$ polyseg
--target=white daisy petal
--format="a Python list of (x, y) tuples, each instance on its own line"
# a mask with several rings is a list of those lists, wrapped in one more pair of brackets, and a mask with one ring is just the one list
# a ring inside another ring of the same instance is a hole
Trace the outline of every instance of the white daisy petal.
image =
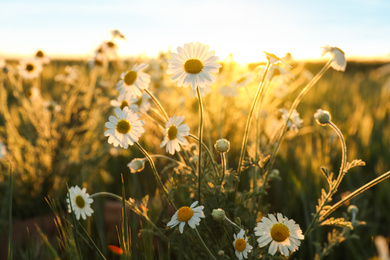
[(68, 193), (66, 201), (68, 205), (69, 212), (73, 210), (76, 216), (77, 220), (79, 220), (80, 216), (85, 220), (87, 216), (91, 216), (93, 212), (93, 211), (90, 206), (93, 201), (93, 199), (89, 198), (89, 194), (87, 193), (86, 192), (86, 188), (81, 189), (77, 186), (74, 186), (69, 188), (69, 193)]

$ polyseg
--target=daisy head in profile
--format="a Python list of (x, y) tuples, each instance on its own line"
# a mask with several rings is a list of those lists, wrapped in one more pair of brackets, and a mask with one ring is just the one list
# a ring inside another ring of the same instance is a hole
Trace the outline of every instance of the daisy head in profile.
[(133, 111), (144, 114), (149, 110), (151, 104), (150, 103), (150, 98), (148, 94), (147, 93), (143, 93), (141, 96), (137, 97), (134, 96), (130, 98), (130, 102), (129, 106)]
[(180, 152), (180, 144), (185, 145), (189, 144), (188, 143), (188, 142), (184, 137), (190, 134), (189, 133), (190, 128), (186, 125), (188, 124), (182, 124), (185, 118), (184, 116), (174, 116), (170, 118), (169, 118), (165, 126), (165, 128), (163, 134), (165, 135), (163, 140), (160, 146), (161, 148), (165, 146), (166, 146), (166, 152), (167, 152), (173, 155), (176, 151)]
[(234, 239), (233, 245), (235, 249), (235, 254), (238, 258), (240, 260), (248, 258), (248, 253), (251, 252), (251, 251), (253, 247), (248, 243), (248, 239), (245, 235), (245, 232), (242, 228), (239, 233), (237, 235), (235, 234), (233, 235)]
[(21, 77), (25, 79), (33, 79), (38, 77), (42, 71), (42, 63), (34, 59), (29, 59), (27, 60), (21, 60), (19, 65), (18, 66), (18, 70)]
[(91, 207), (93, 200), (86, 191), (86, 188), (81, 189), (77, 185), (69, 188), (69, 192), (66, 201), (68, 205), (68, 211), (69, 213), (73, 211), (75, 214), (78, 221), (80, 217), (80, 216), (85, 220), (87, 216), (91, 216), (94, 211)]
[(104, 135), (108, 137), (108, 143), (113, 144), (115, 147), (120, 146), (127, 149), (129, 145), (133, 145), (145, 131), (143, 127), (144, 123), (142, 120), (139, 120), (139, 115), (131, 110), (127, 106), (122, 110), (117, 107), (114, 111), (116, 116), (111, 115), (108, 122), (106, 122), (105, 127), (109, 129), (105, 131)]
[(126, 39), (124, 35), (124, 34), (117, 29), (113, 29), (115, 30), (111, 30), (110, 32), (113, 39), (117, 38), (125, 40)]
[(300, 240), (304, 239), (302, 232), (298, 224), (295, 223), (295, 221), (283, 216), (281, 213), (277, 213), (277, 219), (273, 214), (269, 214), (268, 218), (264, 216), (254, 229), (255, 235), (260, 237), (257, 240), (260, 247), (263, 247), (270, 244), (268, 251), (269, 254), (274, 255), (279, 250), (282, 255), (288, 256), (290, 252), (296, 251), (299, 247), (301, 243)]
[(345, 71), (347, 63), (346, 61), (345, 54), (342, 50), (336, 47), (333, 47), (329, 45), (325, 45), (327, 46), (322, 47), (322, 55), (320, 56), (323, 56), (329, 53), (329, 54), (333, 56), (333, 58), (330, 66), (337, 71)]
[(199, 226), (201, 218), (204, 218), (205, 216), (203, 212), (203, 206), (196, 206), (198, 203), (198, 201), (193, 202), (190, 207), (186, 206), (181, 207), (180, 209), (175, 212), (171, 219), (167, 224), (168, 227), (172, 228), (178, 225), (179, 225), (179, 229), (180, 233), (183, 233), (184, 227), (186, 223), (193, 229), (195, 229), (198, 224)]
[(202, 88), (206, 86), (209, 86), (216, 81), (216, 77), (211, 73), (218, 73), (218, 70), (221, 65), (217, 63), (218, 57), (214, 55), (216, 51), (209, 51), (209, 46), (199, 43), (191, 43), (185, 44), (183, 48), (178, 46), (177, 53), (171, 53), (172, 58), (168, 60), (168, 67), (167, 74), (173, 74), (171, 80), (178, 83), (176, 85), (186, 87), (191, 86), (195, 91), (197, 87)]
[(132, 69), (121, 74), (119, 82), (117, 84), (117, 89), (120, 93), (120, 95), (129, 95), (130, 97), (134, 96), (138, 97), (142, 95), (142, 90), (148, 88), (150, 81), (150, 75), (147, 74), (142, 71), (148, 66), (148, 65), (144, 63), (140, 64), (135, 64)]

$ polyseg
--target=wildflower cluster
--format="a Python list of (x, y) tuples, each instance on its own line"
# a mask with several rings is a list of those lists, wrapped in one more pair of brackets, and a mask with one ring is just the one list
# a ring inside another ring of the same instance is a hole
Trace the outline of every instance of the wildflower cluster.
[[(27, 179), (21, 173), (44, 167), (42, 175), (32, 172), (36, 176), (44, 176), (33, 188), (52, 191), (61, 187), (62, 182), (77, 183), (62, 193), (71, 218), (64, 230), (61, 234), (61, 249), (77, 248), (72, 253), (83, 255), (78, 237), (85, 241), (105, 260), (105, 253), (136, 257), (137, 250), (152, 240), (153, 248), (146, 257), (152, 257), (158, 251), (164, 259), (172, 257), (216, 259), (216, 256), (231, 259), (286, 258), (305, 248), (301, 243), (322, 226), (331, 226), (335, 228), (328, 236), (328, 243), (315, 242), (316, 257), (320, 259), (328, 254), (333, 248), (352, 236), (355, 227), (364, 223), (358, 220), (359, 209), (352, 204), (342, 217), (330, 217), (334, 212), (351, 199), (389, 177), (389, 171), (333, 203), (343, 178), (351, 168), (366, 164), (361, 160), (347, 161), (346, 141), (327, 110), (318, 109), (311, 120), (336, 133), (342, 148), (341, 166), (338, 175), (322, 166), (321, 171), (328, 186), (320, 190), (314, 214), (305, 214), (312, 209), (305, 205), (286, 210), (277, 196), (273, 196), (271, 186), (276, 185), (276, 189), (313, 189), (313, 194), (317, 194), (313, 187), (303, 187), (292, 169), (288, 175), (285, 164), (274, 164), (279, 158), (286, 159), (299, 151), (291, 148), (296, 144), (294, 139), (315, 132), (317, 128), (309, 126), (310, 120), (298, 106), (305, 95), (330, 67), (340, 72), (346, 70), (346, 59), (343, 51), (336, 47), (324, 46), (322, 55), (332, 56), (320, 72), (314, 76), (288, 54), (282, 57), (265, 51), (265, 62), (246, 67), (238, 65), (229, 57), (221, 61), (207, 45), (200, 43), (189, 43), (155, 59), (131, 58), (125, 61), (118, 59), (119, 42), (127, 39), (119, 30), (112, 30), (109, 35), (94, 51), (90, 61), (84, 66), (63, 66), (51, 81), (62, 88), (53, 99), (42, 100), (48, 96), (40, 78), (50, 59), (41, 51), (37, 51), (33, 58), (20, 61), (16, 75), (10, 69), (4, 76), (6, 84), (0, 84), (0, 98), (6, 102), (16, 100), (12, 108), (0, 102), (0, 115), (7, 123), (0, 131), (4, 136), (0, 136), (0, 165), (9, 160), (13, 167), (18, 166), (16, 177), (20, 183)], [(107, 250), (100, 250), (101, 243), (95, 243), (89, 229), (80, 228), (103, 210), (95, 204), (102, 196), (120, 201), (121, 223), (116, 229), (119, 247), (108, 241)], [(118, 179), (117, 172), (121, 171), (121, 192), (107, 185)], [(281, 187), (278, 181), (292, 177), (295, 185)], [(271, 213), (280, 207), (296, 220), (279, 213)], [(91, 189), (99, 187), (104, 189), (88, 195), (86, 185)], [(309, 222), (302, 232), (302, 213)], [(23, 114), (19, 120), (10, 120), (18, 113)], [(34, 155), (29, 158), (21, 155), (27, 151)], [(0, 68), (9, 66), (0, 60)], [(299, 92), (292, 102), (287, 100)], [(289, 138), (288, 144), (282, 143), (285, 137)], [(296, 212), (302, 208), (306, 209), (304, 213)], [(128, 219), (128, 208), (133, 213)], [(122, 166), (123, 158), (129, 159)]]

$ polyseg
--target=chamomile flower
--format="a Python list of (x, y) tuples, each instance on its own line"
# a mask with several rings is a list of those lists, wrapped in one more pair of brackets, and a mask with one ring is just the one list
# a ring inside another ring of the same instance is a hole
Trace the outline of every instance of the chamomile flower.
[(36, 60), (32, 59), (28, 59), (30, 60), (21, 60), (19, 65), (18, 66), (19, 74), (25, 79), (33, 79), (38, 77), (42, 71), (42, 66), (40, 62)]
[(277, 218), (273, 215), (269, 213), (268, 218), (264, 216), (254, 229), (255, 235), (260, 237), (257, 240), (260, 247), (263, 247), (270, 243), (269, 249), (268, 250), (269, 254), (273, 255), (279, 250), (283, 256), (289, 256), (289, 251), (293, 252), (297, 250), (301, 244), (300, 240), (304, 239), (302, 232), (298, 224), (295, 223), (295, 221), (283, 216), (281, 213), (277, 213)]
[(332, 46), (327, 45), (321, 48), (323, 48), (322, 55), (320, 56), (323, 56), (328, 53), (332, 55), (333, 57), (333, 59), (331, 63), (331, 67), (337, 71), (345, 71), (347, 63), (346, 61), (345, 54), (342, 50), (336, 47), (332, 47)]
[(282, 111), (282, 119), (285, 121), (287, 121), (287, 128), (288, 126), (289, 130), (295, 130), (297, 133), (298, 131), (298, 130), (301, 126), (303, 122), (303, 121), (300, 117), (298, 112), (297, 112), (295, 108), (292, 113), (290, 118), (287, 120), (287, 117), (289, 112), (284, 108), (280, 109), (280, 111), (281, 113)]
[(147, 89), (149, 85), (150, 81), (150, 75), (146, 74), (147, 73), (142, 72), (148, 65), (143, 63), (141, 64), (135, 64), (133, 68), (130, 70), (121, 74), (120, 79), (120, 80), (117, 84), (117, 89), (120, 93), (120, 95), (125, 95), (134, 96), (138, 97), (142, 95), (142, 89)]
[(236, 235), (237, 234), (232, 235), (234, 236), (234, 240), (233, 245), (235, 249), (235, 255), (241, 260), (244, 258), (248, 258), (248, 254), (252, 249), (253, 248), (248, 242), (247, 243), (248, 239), (245, 235), (245, 232), (242, 228), (239, 233)]
[(106, 55), (110, 58), (116, 58), (117, 56), (118, 45), (113, 41), (106, 41), (101, 44), (101, 47)]
[(170, 220), (167, 224), (168, 227), (172, 228), (178, 225), (179, 223), (179, 229), (180, 233), (183, 233), (183, 230), (186, 223), (193, 229), (195, 229), (198, 224), (199, 226), (201, 218), (204, 218), (205, 216), (203, 212), (203, 206), (201, 206), (195, 207), (198, 203), (198, 201), (193, 202), (190, 207), (184, 206), (177, 210)]
[(278, 63), (280, 62), (285, 64), (288, 65), (288, 64), (284, 62), (284, 60), (275, 55), (271, 53), (265, 52), (264, 50), (264, 52), (266, 55), (266, 57), (269, 62), (269, 63), (274, 64)]
[(40, 99), (41, 97), (40, 91), (39, 91), (38, 87), (34, 86), (32, 87), (26, 91), (26, 96), (32, 101), (36, 101)]
[[(122, 111), (125, 107), (129, 107), (130, 105), (130, 97), (127, 95), (119, 95), (117, 99), (115, 100), (111, 100), (110, 102), (111, 106), (115, 107), (119, 107)], [(134, 111), (134, 112), (138, 112), (139, 111), (135, 111), (132, 109), (130, 109)]]
[(168, 152), (173, 155), (176, 151), (180, 152), (180, 145), (178, 144), (186, 145), (188, 144), (187, 140), (183, 137), (189, 135), (189, 132), (190, 128), (186, 125), (188, 124), (182, 124), (185, 118), (184, 116), (174, 116), (170, 118), (169, 118), (165, 126), (164, 132), (163, 132), (165, 136), (160, 146), (161, 148), (165, 146), (166, 146), (166, 152)]
[(39, 50), (35, 53), (35, 57), (34, 58), (38, 61), (42, 63), (40, 64), (46, 64), (50, 63), (50, 58), (46, 55), (45, 54), (42, 50)]
[(319, 125), (324, 126), (330, 123), (331, 121), (331, 114), (327, 111), (320, 109), (318, 109), (314, 115), (314, 117), (316, 121)]
[(174, 82), (178, 81), (176, 85), (186, 87), (191, 86), (195, 91), (197, 87), (202, 88), (206, 86), (209, 86), (216, 81), (216, 77), (211, 73), (218, 73), (218, 68), (222, 66), (218, 63), (216, 63), (218, 57), (214, 55), (216, 51), (209, 51), (209, 46), (199, 43), (191, 43), (185, 44), (183, 48), (179, 47), (177, 49), (177, 53), (171, 53), (171, 58), (168, 62), (168, 67), (167, 74), (173, 74), (171, 80)]
[[(73, 211), (75, 214), (78, 221), (80, 218), (80, 216), (85, 220), (87, 216), (91, 216), (94, 211), (91, 207), (92, 202), (93, 204), (93, 199), (89, 197), (89, 193), (86, 193), (86, 188), (81, 189), (77, 185), (74, 187), (70, 187), (69, 190), (68, 196), (66, 200), (68, 204), (68, 211), (69, 213)], [(70, 194), (70, 199), (69, 197)]]
[(248, 73), (242, 76), (232, 83), (233, 86), (234, 84), (237, 88), (241, 87), (245, 87), (246, 86), (253, 81), (254, 77), (254, 74), (252, 73)]
[(133, 111), (141, 113), (145, 113), (149, 110), (150, 106), (151, 105), (149, 101), (150, 99), (149, 95), (147, 93), (143, 93), (140, 97), (131, 97), (130, 100), (129, 106)]
[(47, 100), (43, 102), (44, 107), (48, 110), (52, 112), (59, 112), (61, 110), (61, 106), (56, 102), (52, 100)]
[(110, 31), (112, 38), (116, 38), (125, 39), (125, 36), (117, 29), (112, 30)]
[(122, 110), (119, 108), (115, 108), (114, 113), (115, 111), (116, 116), (109, 116), (109, 122), (106, 122), (105, 126), (109, 129), (105, 131), (104, 135), (109, 137), (108, 139), (108, 143), (112, 144), (116, 147), (119, 145), (124, 148), (127, 149), (129, 145), (133, 145), (145, 131), (143, 127), (144, 123), (142, 120), (139, 120), (139, 115), (126, 107)]

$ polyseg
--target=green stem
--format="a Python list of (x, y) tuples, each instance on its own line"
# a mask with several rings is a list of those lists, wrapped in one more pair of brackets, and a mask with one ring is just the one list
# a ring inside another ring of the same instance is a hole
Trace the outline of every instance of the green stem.
[(323, 208), (331, 197), (335, 194), (340, 184), (342, 179), (345, 174), (344, 170), (346, 161), (347, 154), (347, 150), (345, 140), (341, 132), (337, 127), (336, 125), (331, 122), (328, 122), (329, 126), (336, 132), (339, 137), (341, 143), (342, 149), (342, 160), (340, 170), (335, 185), (331, 187), (325, 199), (322, 203), (322, 207), (318, 209), (312, 221), (309, 226), (304, 235), (310, 233), (312, 228), (313, 228), (314, 223), (316, 223), (318, 217), (320, 217), (320, 221), (326, 218), (322, 215), (321, 217), (320, 214)]
[(9, 260), (13, 259), (12, 239), (12, 185), (13, 187), (12, 180), (12, 169), (10, 165), (9, 184), (9, 202), (8, 223), (9, 227), (8, 244), (8, 255), (7, 259)]
[(222, 177), (220, 183), (220, 185), (222, 185), (226, 171), (226, 153), (221, 153), (221, 157), (222, 171)]
[(176, 211), (177, 209), (177, 208), (169, 196), (169, 194), (162, 181), (158, 173), (154, 163), (152, 159), (145, 149), (137, 142), (135, 143), (144, 155), (148, 160), (151, 166), (151, 167), (156, 179), (157, 180), (167, 199), (171, 205)]
[(235, 198), (235, 195), (238, 189), (239, 184), (242, 165), (245, 155), (247, 142), (249, 134), (251, 122), (252, 120), (254, 110), (256, 106), (263, 91), (263, 89), (265, 78), (267, 74), (271, 64), (268, 62), (264, 73), (262, 79), (256, 92), (255, 97), (252, 103), (251, 108), (248, 115), (245, 127), (244, 135), (242, 144), (241, 149), (238, 166), (237, 171), (237, 175), (238, 179), (235, 186), (235, 189), (233, 198)]
[(204, 113), (203, 109), (203, 105), (200, 91), (198, 85), (197, 88), (196, 88), (198, 100), (200, 117), (199, 126), (199, 141), (198, 166), (198, 199), (200, 205), (201, 203), (201, 176), (202, 156), (202, 145), (203, 125), (203, 113)]
[[(213, 156), (211, 152), (206, 145), (202, 142), (202, 146), (204, 150), (205, 149), (209, 157), (212, 162), (212, 163), (214, 170), (215, 173), (218, 174), (218, 170), (217, 170), (215, 161), (214, 160)], [(194, 134), (189, 134), (188, 136), (198, 141), (198, 143), (200, 139), (193, 135)]]
[(276, 154), (278, 151), (281, 142), (283, 138), (286, 131), (288, 122), (293, 112), (297, 107), (300, 102), (305, 94), (306, 94), (323, 75), (330, 67), (331, 63), (333, 60), (333, 58), (328, 61), (320, 71), (302, 90), (294, 101), (288, 113), (286, 122), (285, 122), (275, 147), (273, 151), (264, 176), (263, 189), (267, 180), (269, 169), (272, 166), (275, 159)]
[(240, 230), (243, 228), (240, 227), (235, 223), (228, 218), (226, 216), (225, 219), (227, 221), (235, 227)]
[(329, 126), (336, 132), (340, 140), (342, 148), (342, 161), (338, 177), (337, 178), (336, 183), (334, 187), (332, 187), (333, 193), (334, 194), (337, 190), (345, 174), (345, 172), (344, 170), (347, 157), (347, 150), (345, 140), (341, 132), (338, 128), (333, 122), (328, 122)]
[(196, 230), (198, 229), (194, 229), (203, 246), (204, 246), (206, 250), (212, 259), (216, 260), (216, 259), (213, 254), (212, 254), (210, 250), (205, 243), (201, 237), (198, 231)]
[(342, 205), (347, 201), (348, 201), (367, 190), (381, 182), (386, 179), (390, 177), (390, 171), (388, 171), (375, 179), (359, 188), (347, 196), (345, 197), (326, 211), (321, 218), (324, 219), (327, 217), (334, 211)]
[(167, 156), (161, 155), (150, 155), (151, 158), (163, 158), (171, 161), (177, 164), (187, 168), (192, 168), (187, 165), (181, 162)]
[(158, 100), (148, 89), (144, 89), (144, 90), (151, 98), (165, 118), (167, 120), (169, 119), (168, 115), (164, 108), (163, 108), (161, 104)]

